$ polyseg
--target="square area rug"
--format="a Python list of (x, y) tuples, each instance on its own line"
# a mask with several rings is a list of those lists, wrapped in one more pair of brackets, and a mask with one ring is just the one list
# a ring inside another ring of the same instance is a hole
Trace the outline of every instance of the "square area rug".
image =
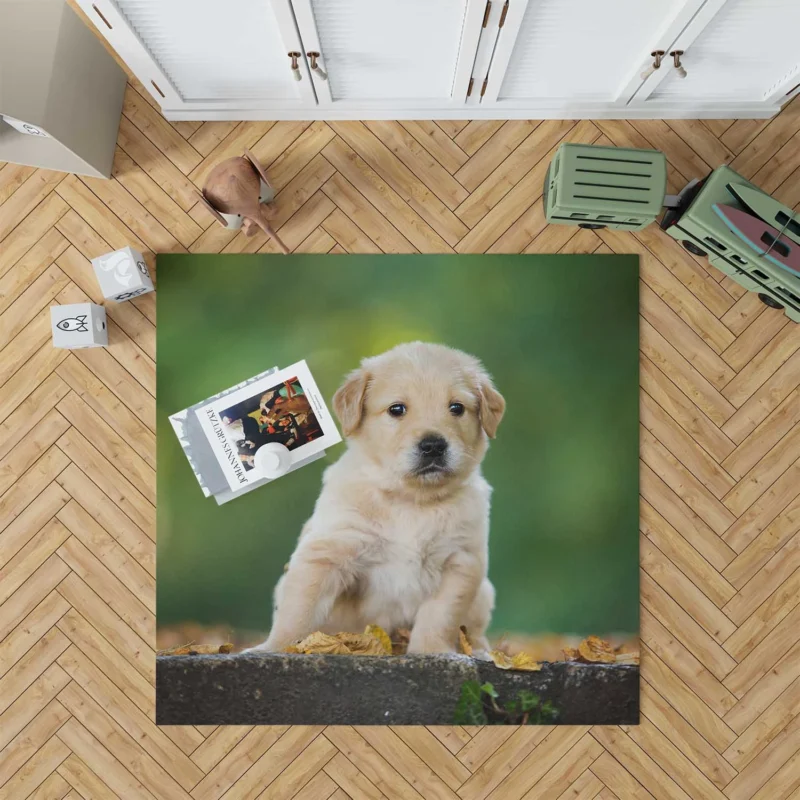
[(638, 257), (614, 255), (164, 255), (158, 257), (157, 442), (158, 446), (157, 721), (161, 724), (637, 724), (639, 710), (638, 631), (639, 427)]

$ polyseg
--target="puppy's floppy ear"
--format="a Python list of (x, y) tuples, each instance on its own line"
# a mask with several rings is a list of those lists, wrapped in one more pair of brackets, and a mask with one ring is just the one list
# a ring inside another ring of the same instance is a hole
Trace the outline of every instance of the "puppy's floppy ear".
[(336, 392), (333, 399), (333, 408), (342, 425), (344, 435), (348, 436), (355, 432), (359, 426), (363, 417), (364, 401), (369, 380), (369, 375), (363, 368), (359, 368), (348, 375), (344, 383)]
[(483, 429), (489, 438), (495, 438), (496, 432), (505, 411), (506, 403), (504, 398), (495, 387), (490, 377), (487, 373), (480, 371), (477, 376), (477, 385), (479, 400), (479, 418)]

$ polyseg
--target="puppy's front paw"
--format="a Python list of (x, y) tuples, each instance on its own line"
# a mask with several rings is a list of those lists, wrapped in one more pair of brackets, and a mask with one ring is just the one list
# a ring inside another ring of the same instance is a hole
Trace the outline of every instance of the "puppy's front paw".
[(472, 656), (474, 659), (482, 661), (491, 661), (493, 660), (488, 650), (480, 649), (473, 649)]
[(240, 654), (246, 654), (263, 653), (272, 652), (272, 649), (268, 646), (268, 642), (266, 641), (258, 645), (242, 650)]
[(293, 641), (291, 638), (281, 637), (270, 635), (264, 642), (260, 644), (242, 651), (242, 654), (265, 653), (280, 653)]
[(450, 637), (437, 631), (418, 631), (416, 629), (412, 631), (407, 652), (413, 654), (455, 653), (455, 636)]

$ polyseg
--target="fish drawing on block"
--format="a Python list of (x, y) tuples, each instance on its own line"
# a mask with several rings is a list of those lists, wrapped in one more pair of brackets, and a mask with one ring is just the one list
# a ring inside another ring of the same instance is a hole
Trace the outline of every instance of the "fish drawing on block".
[(800, 246), (800, 217), (789, 208), (768, 195), (751, 187), (734, 183), (729, 183), (726, 188), (754, 215), (770, 225), (775, 227)]
[(58, 322), (56, 327), (63, 331), (72, 332), (88, 332), (88, 326), (86, 322), (87, 317), (85, 314), (70, 318), (66, 318)]
[(757, 253), (779, 267), (796, 275), (800, 275), (800, 245), (781, 235), (780, 231), (758, 218), (731, 206), (722, 204), (714, 204), (712, 208), (732, 232), (745, 242)]

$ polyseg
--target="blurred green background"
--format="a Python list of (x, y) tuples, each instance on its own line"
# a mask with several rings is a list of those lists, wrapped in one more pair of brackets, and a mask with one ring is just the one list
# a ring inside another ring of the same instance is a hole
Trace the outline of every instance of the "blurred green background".
[(158, 581), (157, 613), (159, 627), (191, 622), (267, 632), (270, 624), (272, 590), (318, 495), (322, 471), (344, 451), (344, 443), (329, 450), (326, 458), (221, 506), (204, 497), (168, 421), (169, 415), (266, 369), (306, 359), (328, 405), (343, 376), (363, 359), (406, 341), (420, 340), (448, 344), (480, 357), (507, 401), (507, 412), (484, 463), (484, 474), (494, 487), (490, 542), (490, 576), (498, 590), (492, 632), (588, 634), (638, 629), (638, 257), (617, 255), (581, 256), (162, 255), (158, 257)]

